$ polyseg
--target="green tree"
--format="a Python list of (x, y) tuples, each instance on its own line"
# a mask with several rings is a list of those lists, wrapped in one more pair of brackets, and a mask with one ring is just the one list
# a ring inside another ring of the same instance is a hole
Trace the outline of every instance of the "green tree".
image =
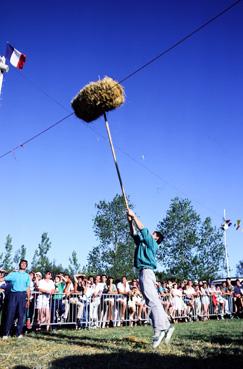
[(68, 270), (70, 275), (72, 276), (80, 272), (81, 266), (79, 262), (78, 261), (77, 253), (74, 249), (70, 258), (69, 256), (69, 263)]
[(164, 234), (165, 238), (162, 245), (159, 249), (159, 253), (158, 258), (165, 268), (165, 273), (168, 278), (180, 279), (209, 279), (217, 277), (218, 273), (222, 266), (224, 257), (222, 238), (222, 232), (213, 227), (211, 220), (208, 216), (202, 223), (200, 217), (193, 208), (189, 199), (180, 199), (176, 196), (172, 201), (165, 217), (158, 225), (159, 230)]
[(48, 270), (49, 268), (53, 275), (54, 278), (55, 276), (56, 275), (60, 273), (65, 274), (69, 274), (69, 273), (68, 269), (62, 266), (62, 264), (56, 264), (56, 262), (54, 259), (50, 264)]
[(126, 210), (124, 206), (124, 201), (122, 196), (116, 195), (111, 202), (101, 201), (96, 205), (97, 213), (94, 219), (94, 232), (100, 245), (94, 247), (89, 253), (87, 259), (88, 263), (86, 269), (90, 273), (96, 274), (105, 273), (111, 275), (115, 278), (121, 277), (124, 274), (131, 276), (133, 275), (133, 259), (134, 245), (129, 233), (129, 228), (126, 215)]
[(13, 264), (12, 249), (13, 251), (12, 239), (10, 235), (7, 235), (6, 240), (5, 247), (5, 251), (3, 255), (3, 262), (2, 260), (3, 267), (5, 270), (9, 271), (13, 269)]
[(236, 266), (236, 275), (240, 277), (242, 277), (243, 275), (243, 260), (240, 260), (238, 264)]
[(14, 263), (16, 268), (17, 268), (21, 259), (25, 259), (26, 257), (26, 247), (23, 245), (22, 244), (20, 248), (16, 250), (13, 260)]
[(193, 209), (189, 200), (179, 200), (179, 198), (174, 198), (171, 202), (169, 210), (168, 210), (165, 218), (159, 223), (158, 228), (163, 234), (165, 238), (162, 245), (159, 249), (158, 256), (158, 260), (163, 263), (163, 265), (169, 278), (172, 277), (179, 279), (191, 277), (192, 268), (191, 261), (192, 261), (193, 249), (198, 240), (197, 235), (197, 228), (200, 221), (200, 217)]
[(198, 242), (196, 246), (192, 260), (194, 275), (197, 279), (206, 280), (210, 280), (214, 279), (219, 276), (220, 271), (225, 270), (224, 246), (222, 236), (222, 232), (221, 228), (217, 229), (212, 224), (211, 218), (207, 217), (201, 225), (198, 234)]
[(39, 243), (37, 248), (34, 254), (33, 259), (31, 265), (32, 270), (36, 271), (40, 271), (43, 275), (47, 270), (52, 270), (52, 263), (49, 259), (47, 255), (49, 251), (51, 248), (51, 243), (47, 233), (45, 232), (44, 232), (41, 237), (41, 243)]

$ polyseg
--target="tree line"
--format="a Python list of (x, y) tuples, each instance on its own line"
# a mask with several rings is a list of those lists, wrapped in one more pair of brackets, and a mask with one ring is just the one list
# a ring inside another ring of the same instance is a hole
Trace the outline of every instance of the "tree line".
[[(164, 218), (158, 222), (157, 229), (162, 232), (165, 238), (158, 251), (159, 277), (166, 279), (176, 279), (180, 280), (187, 279), (211, 280), (221, 276), (225, 276), (225, 254), (222, 229), (213, 225), (210, 216), (203, 219), (197, 213), (188, 199), (181, 199), (177, 197), (172, 200)], [(115, 278), (119, 278), (123, 275), (133, 278), (136, 274), (133, 265), (134, 243), (130, 236), (123, 196), (117, 195), (109, 202), (103, 200), (95, 204), (96, 214), (93, 220), (93, 230), (98, 242), (89, 252), (86, 265), (82, 266), (79, 261), (76, 250), (72, 251), (68, 266), (64, 266), (49, 258), (48, 253), (51, 248), (51, 242), (46, 231), (41, 236), (41, 240), (36, 249), (29, 269), (44, 273), (48, 269), (55, 273), (67, 273), (73, 275), (81, 272), (87, 274), (104, 274), (111, 275)], [(14, 253), (12, 239), (8, 234), (3, 252), (0, 252), (0, 267), (8, 271), (17, 268), (19, 260), (26, 257), (26, 248), (23, 244)], [(243, 275), (243, 260), (240, 260), (237, 266), (237, 275)], [(134, 209), (134, 205), (128, 199), (130, 207)]]

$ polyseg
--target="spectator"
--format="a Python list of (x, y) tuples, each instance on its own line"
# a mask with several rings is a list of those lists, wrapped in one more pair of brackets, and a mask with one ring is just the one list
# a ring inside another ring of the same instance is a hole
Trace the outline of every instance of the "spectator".
[(234, 294), (233, 292), (234, 297), (236, 312), (236, 316), (239, 317), (243, 310), (243, 288), (239, 279), (237, 279), (236, 282), (236, 286), (234, 288)]
[(173, 321), (182, 315), (182, 311), (184, 311), (185, 307), (184, 300), (183, 302), (182, 295), (182, 289), (178, 289), (178, 285), (175, 281), (175, 283), (173, 283), (173, 287), (171, 290), (171, 296), (172, 296), (171, 300), (170, 315)]
[(65, 274), (64, 276), (65, 286), (64, 291), (65, 299), (64, 303), (65, 309), (63, 316), (64, 323), (65, 322), (69, 319), (68, 318), (70, 307), (70, 301), (71, 295), (74, 291), (74, 286), (70, 275), (69, 274)]
[(34, 290), (37, 291), (38, 291), (39, 285), (40, 280), (42, 279), (42, 275), (41, 272), (37, 272), (35, 273), (34, 286)]
[(61, 317), (64, 312), (64, 308), (62, 300), (63, 300), (63, 295), (66, 283), (64, 277), (60, 274), (55, 276), (55, 282), (54, 280), (55, 287), (55, 291), (52, 297), (51, 310), (51, 322), (56, 323), (61, 319)]
[(234, 303), (233, 296), (234, 288), (231, 282), (231, 280), (230, 278), (226, 278), (226, 287), (224, 287), (226, 296), (227, 296), (228, 304), (228, 310), (230, 314), (230, 317), (233, 317), (234, 309)]
[(38, 311), (37, 322), (39, 326), (38, 328), (39, 330), (41, 325), (46, 325), (47, 332), (49, 330), (50, 326), (50, 317), (51, 319), (50, 310), (50, 298), (53, 293), (55, 293), (55, 285), (52, 279), (52, 273), (49, 271), (47, 271), (44, 278), (40, 280), (38, 290), (40, 294), (38, 295), (37, 302), (37, 309)]
[(221, 288), (222, 296), (224, 300), (225, 306), (225, 314), (230, 318), (232, 318), (232, 313), (230, 309), (231, 303), (230, 299), (232, 299), (232, 292), (230, 291), (229, 290), (227, 286), (227, 281), (223, 282)]
[(98, 322), (101, 311), (100, 310), (101, 298), (104, 288), (105, 285), (104, 282), (101, 282), (101, 277), (100, 275), (96, 275), (94, 285), (94, 289), (90, 307), (90, 318), (92, 322), (90, 323), (94, 326), (98, 326), (99, 323)]
[(87, 327), (89, 326), (90, 314), (90, 307), (91, 299), (93, 295), (94, 289), (94, 284), (92, 283), (92, 279), (89, 278), (87, 281), (86, 279), (84, 284), (83, 301), (84, 305), (83, 310), (83, 316), (81, 322), (81, 326), (82, 328)]
[(187, 307), (186, 310), (187, 314), (189, 318), (189, 320), (191, 320), (194, 313), (194, 297), (195, 291), (193, 287), (193, 284), (191, 280), (188, 280), (186, 286), (185, 284), (185, 288), (183, 292), (185, 297), (184, 296), (184, 301)]
[(120, 318), (122, 322), (127, 318), (125, 316), (127, 304), (127, 300), (129, 296), (130, 292), (130, 287), (126, 277), (127, 276), (123, 276), (122, 279), (117, 285), (118, 294), (122, 295), (117, 299), (117, 302), (119, 302), (120, 308)]
[(104, 313), (106, 317), (107, 324), (109, 327), (113, 327), (114, 325), (114, 321), (113, 323), (114, 317), (114, 306), (115, 300), (113, 296), (113, 295), (117, 295), (117, 290), (116, 286), (113, 282), (113, 278), (112, 277), (108, 277), (107, 282), (104, 288), (103, 293), (105, 294), (103, 302), (104, 302)]
[(35, 297), (34, 293), (35, 287), (35, 274), (32, 270), (30, 273), (29, 271), (30, 281), (30, 302), (29, 307), (27, 310), (27, 314), (26, 325), (27, 329), (29, 329), (31, 328), (31, 324), (33, 320), (35, 307)]
[(5, 282), (4, 277), (6, 273), (7, 272), (3, 269), (0, 269), (0, 314), (2, 310), (2, 309), (4, 293), (6, 285), (6, 280)]
[(218, 286), (217, 284), (216, 289), (216, 300), (218, 305), (218, 309), (217, 314), (218, 312), (218, 318), (224, 319), (225, 309), (225, 299), (223, 298), (223, 294), (221, 289), (219, 284)]
[(131, 325), (132, 326), (135, 322), (137, 316), (137, 321), (141, 322), (142, 318), (143, 306), (144, 308), (145, 302), (143, 296), (139, 290), (138, 287), (134, 286), (133, 288), (132, 286), (131, 292), (129, 296), (128, 304), (129, 310), (129, 325)]
[(4, 278), (6, 271), (4, 269), (0, 269), (0, 328), (1, 326), (2, 314), (4, 302), (5, 294), (6, 283), (4, 279)]
[(194, 283), (194, 302), (195, 316), (195, 320), (198, 320), (202, 318), (202, 311), (201, 294), (201, 290), (198, 282), (196, 280)]
[(83, 299), (84, 290), (85, 282), (85, 276), (81, 274), (78, 274), (74, 276), (74, 280), (75, 284), (74, 285), (74, 292), (75, 296), (72, 301), (73, 303), (74, 299), (78, 307), (77, 310), (77, 327), (80, 328), (81, 328), (81, 320), (83, 313), (84, 304)]
[(164, 309), (168, 316), (169, 314), (169, 309), (171, 305), (171, 300), (169, 291), (168, 289), (166, 281), (162, 282), (159, 291), (159, 297), (160, 295), (162, 305)]
[(201, 296), (202, 308), (202, 312), (203, 320), (208, 320), (209, 318), (209, 313), (210, 297), (209, 299), (210, 294), (208, 286), (209, 285), (205, 282), (204, 281), (202, 286), (200, 286)]
[(26, 310), (29, 306), (30, 300), (30, 277), (26, 271), (28, 264), (27, 260), (22, 259), (19, 264), (19, 271), (15, 271), (10, 273), (4, 278), (6, 282), (11, 282), (11, 287), (7, 309), (7, 313), (3, 339), (8, 339), (13, 325), (14, 320), (17, 316), (17, 321), (16, 334), (18, 338), (23, 338), (23, 333), (24, 321)]

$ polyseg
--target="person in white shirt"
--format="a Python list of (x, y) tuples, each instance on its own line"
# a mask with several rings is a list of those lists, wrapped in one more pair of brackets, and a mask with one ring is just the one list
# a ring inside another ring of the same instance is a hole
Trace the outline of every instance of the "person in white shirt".
[(131, 292), (129, 284), (127, 280), (126, 276), (122, 276), (122, 281), (117, 284), (118, 295), (122, 295), (117, 299), (117, 303), (118, 301), (120, 305), (120, 317), (121, 321), (123, 321), (125, 320), (125, 316), (127, 305), (127, 301), (129, 296)]
[(47, 271), (44, 278), (40, 280), (38, 288), (39, 293), (40, 293), (37, 299), (37, 310), (38, 308), (37, 322), (39, 326), (44, 325), (46, 325), (46, 329), (49, 330), (50, 324), (50, 320), (51, 316), (50, 311), (50, 298), (53, 293), (55, 293), (55, 285), (53, 280), (52, 279), (52, 273), (49, 271)]

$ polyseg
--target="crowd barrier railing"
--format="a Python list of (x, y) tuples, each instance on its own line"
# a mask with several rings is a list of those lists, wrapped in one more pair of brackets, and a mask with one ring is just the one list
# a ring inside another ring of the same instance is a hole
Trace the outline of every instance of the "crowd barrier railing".
[(30, 322), (31, 326), (35, 327), (48, 326), (73, 325), (77, 328), (100, 328), (120, 326), (127, 324), (131, 325), (135, 324), (145, 324), (149, 321), (148, 314), (148, 310), (143, 299), (137, 298), (129, 298), (120, 294), (103, 294), (99, 296), (88, 297), (73, 293), (69, 295), (59, 294), (32, 293), (29, 309), (27, 311), (27, 318)]
[(190, 321), (205, 320), (216, 317), (219, 319), (224, 319), (225, 316), (232, 317), (235, 312), (233, 296), (225, 295), (226, 296), (204, 295), (189, 297), (185, 295), (180, 296), (166, 296), (161, 298), (162, 304), (166, 312), (170, 317), (172, 321), (182, 320), (186, 321)]
[[(149, 310), (143, 298), (139, 296), (128, 297), (120, 294), (103, 294), (99, 296), (88, 297), (73, 293), (68, 295), (61, 293), (49, 294), (45, 293), (33, 292), (31, 296), (29, 308), (26, 313), (26, 325), (27, 329), (41, 329), (43, 326), (47, 328), (61, 326), (72, 326), (76, 328), (95, 328), (116, 327), (124, 325), (132, 325), (150, 324), (149, 314)], [(190, 299), (184, 295), (181, 297), (165, 296), (161, 298), (161, 302), (166, 312), (172, 321), (180, 321), (205, 320), (214, 317), (223, 319), (226, 316), (232, 317), (235, 312), (233, 296), (225, 296), (216, 300), (211, 296), (201, 296)], [(0, 296), (0, 301), (4, 299), (4, 295), (1, 291)], [(5, 311), (7, 308), (7, 300), (6, 302)]]

